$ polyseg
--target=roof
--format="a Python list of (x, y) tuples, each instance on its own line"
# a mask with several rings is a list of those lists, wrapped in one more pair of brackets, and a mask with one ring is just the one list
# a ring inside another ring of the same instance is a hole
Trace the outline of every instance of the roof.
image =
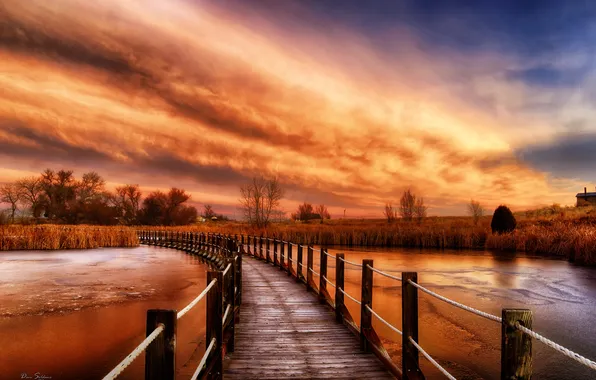
[(581, 192), (583, 193), (579, 193), (575, 196), (578, 198), (582, 197), (596, 197), (596, 192), (589, 192), (585, 193)]

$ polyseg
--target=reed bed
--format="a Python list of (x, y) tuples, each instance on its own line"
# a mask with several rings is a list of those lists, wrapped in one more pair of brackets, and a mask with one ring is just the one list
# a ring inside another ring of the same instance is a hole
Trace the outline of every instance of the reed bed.
[(139, 245), (138, 239), (135, 229), (126, 227), (71, 226), (48, 225), (40, 226), (28, 226), (10, 225), (8, 226), (0, 226), (0, 251), (15, 250), (53, 250), (76, 249), (88, 249), (104, 247), (134, 247)]
[[(504, 234), (492, 234), (489, 225), (491, 219), (485, 218), (477, 227), (467, 220), (459, 218), (429, 220), (421, 224), (413, 223), (399, 223), (390, 224), (374, 221), (366, 223), (326, 224), (274, 224), (265, 229), (256, 229), (242, 223), (216, 223), (185, 227), (167, 228), (175, 231), (262, 235), (305, 244), (380, 247), (403, 247), (449, 249), (496, 250), (522, 252), (535, 255), (552, 256), (569, 260), (584, 265), (596, 265), (596, 223), (595, 219), (521, 220), (515, 232)], [(158, 226), (155, 230), (164, 230)]]

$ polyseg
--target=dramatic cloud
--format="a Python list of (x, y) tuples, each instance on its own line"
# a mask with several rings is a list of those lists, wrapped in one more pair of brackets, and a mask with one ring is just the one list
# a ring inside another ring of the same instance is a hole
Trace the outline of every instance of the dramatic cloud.
[[(214, 203), (231, 214), (238, 199), (238, 185), (255, 175), (278, 176), (289, 189), (285, 207), (288, 212), (299, 202), (327, 203), (337, 216), (347, 208), (351, 216), (379, 216), (384, 202), (396, 202), (401, 191), (410, 186), (425, 196), (433, 214), (463, 213), (463, 204), (473, 197), (490, 206), (505, 202), (520, 208), (552, 202), (571, 203), (574, 183), (550, 177), (547, 170), (517, 153), (530, 143), (547, 143), (568, 121), (589, 116), (590, 91), (576, 92), (575, 85), (591, 82), (591, 65), (583, 54), (571, 54), (567, 60), (555, 61), (545, 47), (534, 59), (519, 55), (524, 46), (505, 47), (498, 42), (504, 19), (494, 16), (490, 8), (476, 10), (487, 20), (475, 34), (456, 20), (473, 20), (473, 9), (456, 8), (441, 18), (437, 9), (419, 9), (417, 3), (371, 5), (368, 14), (357, 1), (327, 8), (334, 2), (261, 2), (166, 0), (140, 1), (29, 0), (5, 2), (0, 8), (0, 183), (20, 172), (42, 171), (45, 167), (71, 167), (81, 171), (93, 169), (105, 175), (111, 183), (139, 183), (146, 188), (180, 185), (193, 192), (196, 202)], [(557, 41), (534, 32), (543, 29), (549, 14), (540, 14), (535, 29), (514, 28), (506, 39), (528, 32), (529, 37), (550, 46)], [(553, 118), (553, 105), (565, 98), (566, 111)], [(452, 40), (431, 41), (425, 32)], [(575, 31), (565, 27), (560, 32), (569, 39)], [(572, 8), (568, 18), (584, 14)], [(509, 3), (506, 13), (517, 14)]]

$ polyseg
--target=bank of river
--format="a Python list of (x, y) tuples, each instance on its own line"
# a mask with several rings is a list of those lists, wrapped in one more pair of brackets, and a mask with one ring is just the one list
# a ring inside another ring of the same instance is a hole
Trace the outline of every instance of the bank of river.
[[(20, 379), (23, 372), (31, 376), (38, 373), (57, 379), (100, 379), (144, 339), (146, 311), (153, 308), (182, 309), (205, 288), (207, 266), (197, 259), (180, 251), (143, 246), (137, 248), (55, 251), (16, 251), (0, 253), (0, 348), (0, 379)], [(177, 364), (181, 371), (192, 373), (202, 355), (203, 349), (205, 306), (203, 301), (178, 324), (178, 351)], [(144, 358), (140, 357), (122, 375), (123, 380), (144, 378), (143, 366)]]
[[(367, 249), (335, 247), (330, 253), (345, 252), (347, 260), (361, 263), (362, 259), (373, 259), (376, 268), (418, 272), (419, 283), (442, 295), (500, 317), (502, 308), (528, 308), (534, 312), (534, 329), (559, 343), (592, 359), (596, 358), (596, 325), (593, 320), (596, 313), (596, 269), (576, 266), (565, 261), (530, 257), (499, 252), (417, 250), (398, 248)], [(420, 341), (424, 347), (459, 379), (499, 379), (500, 367), (500, 325), (496, 323), (471, 314), (424, 294), (419, 293)], [(539, 343), (534, 341), (534, 379), (595, 379), (596, 375), (593, 371)], [(401, 282), (374, 274), (373, 310), (401, 329)], [(373, 325), (399, 363), (401, 355), (401, 338), (373, 317)], [(346, 264), (346, 291), (359, 298), (360, 293), (361, 269)], [(443, 378), (427, 361), (421, 358), (422, 367), (429, 378)], [(349, 300), (345, 301), (355, 319), (359, 320), (360, 307)], [(329, 259), (329, 279), (335, 279), (334, 261)]]

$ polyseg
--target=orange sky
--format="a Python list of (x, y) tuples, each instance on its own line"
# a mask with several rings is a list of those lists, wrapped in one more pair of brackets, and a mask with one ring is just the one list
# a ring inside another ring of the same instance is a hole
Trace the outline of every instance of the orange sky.
[[(218, 7), (207, 2), (151, 0), (141, 1), (28, 0), (7, 2), (0, 11), (5, 27), (0, 46), (0, 183), (51, 168), (73, 168), (79, 175), (88, 170), (99, 171), (111, 185), (137, 182), (146, 190), (179, 185), (192, 193), (194, 202), (215, 204), (216, 211), (233, 214), (238, 200), (238, 186), (254, 175), (278, 176), (288, 191), (283, 207), (290, 213), (300, 201), (328, 204), (332, 215), (358, 217), (380, 217), (385, 202), (397, 202), (402, 191), (409, 186), (425, 197), (432, 215), (465, 214), (465, 203), (474, 198), (491, 208), (503, 202), (517, 209), (552, 203), (570, 204), (583, 184), (576, 179), (552, 176), (523, 162), (514, 152), (527, 143), (552, 139), (554, 133), (544, 118), (515, 114), (507, 110), (526, 97), (535, 96), (527, 86), (502, 82), (489, 71), (520, 64), (512, 57), (482, 53), (464, 57), (446, 52), (440, 56), (430, 56), (416, 36), (401, 28), (384, 32), (400, 43), (400, 56), (379, 51), (353, 30), (332, 24), (324, 35), (306, 24), (284, 28), (283, 19), (273, 20), (239, 8)], [(489, 112), (466, 99), (454, 95), (459, 73), (474, 72), (474, 80), (466, 84), (504, 104), (504, 112)], [(314, 21), (317, 17), (298, 7), (295, 11)]]

